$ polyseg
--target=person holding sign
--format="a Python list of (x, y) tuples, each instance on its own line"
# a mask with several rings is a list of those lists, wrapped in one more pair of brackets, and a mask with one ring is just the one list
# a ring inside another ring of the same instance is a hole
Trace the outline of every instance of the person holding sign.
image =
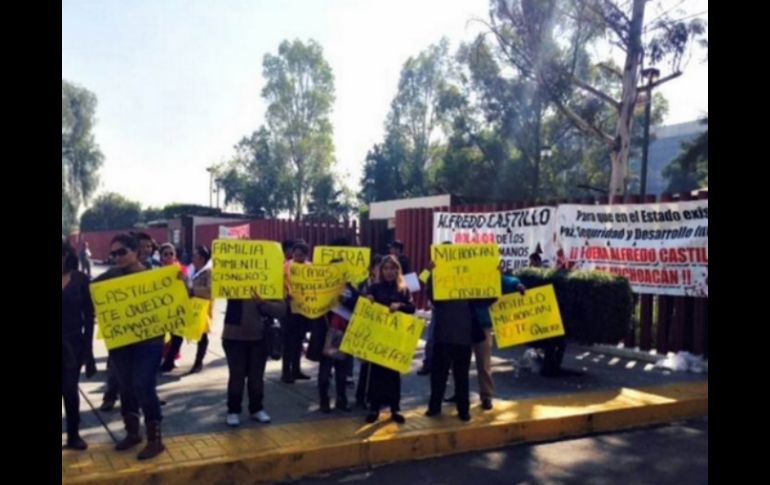
[(269, 352), (268, 330), (273, 318), (282, 318), (286, 312), (286, 305), (283, 300), (273, 301), (264, 300), (255, 292), (251, 300), (227, 300), (227, 304), (222, 341), (226, 356), (229, 373), (227, 395), (227, 412), (226, 423), (230, 426), (239, 426), (245, 384), (248, 388), (249, 410), (252, 419), (267, 424), (272, 420), (263, 407), (264, 381), (264, 373)]
[[(371, 286), (368, 299), (373, 302), (389, 307), (391, 312), (415, 313), (415, 306), (412, 301), (412, 297), (405, 283), (399, 261), (395, 256), (389, 255), (383, 258), (379, 271), (379, 281)], [(370, 373), (369, 392), (370, 412), (366, 417), (366, 422), (373, 423), (378, 419), (381, 406), (386, 405), (390, 407), (392, 420), (400, 425), (405, 422), (404, 416), (400, 414), (401, 380), (398, 372), (370, 362)]]
[[(188, 288), (190, 296), (210, 300), (212, 295), (211, 288), (211, 252), (207, 246), (199, 245), (194, 249), (191, 270), (188, 274), (186, 267), (184, 271), (187, 275)], [(213, 305), (209, 305), (206, 323), (201, 338), (198, 342), (194, 364), (188, 374), (196, 373), (202, 371), (202, 365), (208, 345), (208, 334), (210, 322), (212, 318)], [(174, 368), (174, 361), (183, 342), (183, 336), (173, 335), (170, 347), (167, 351), (161, 370), (167, 372)], [(167, 252), (174, 249), (170, 244), (164, 244), (161, 248), (161, 257), (164, 262), (168, 260)]]
[[(476, 363), (478, 383), (482, 409), (489, 410), (493, 409), (492, 401), (494, 394), (494, 382), (492, 376), (491, 362), (492, 344), (492, 322), (488, 308), (497, 300), (489, 299), (487, 300), (476, 300), (471, 303), (475, 318), (485, 335), (485, 340), (473, 344), (473, 351)], [(502, 294), (509, 294), (518, 291), (524, 296), (525, 288), (518, 278), (503, 273), (502, 278)], [(501, 263), (501, 272), (503, 267)]]
[[(147, 445), (136, 457), (141, 460), (152, 458), (161, 453), (165, 448), (162, 442), (161, 431), (162, 414), (156, 387), (157, 367), (163, 353), (163, 335), (132, 344), (119, 347), (109, 351), (110, 363), (114, 366), (119, 386), (121, 401), (121, 410), (127, 435), (114, 446), (117, 451), (127, 450), (141, 443), (139, 408), (144, 415), (147, 438)], [(140, 261), (138, 254), (138, 240), (127, 234), (118, 234), (111, 240), (110, 255), (116, 262), (116, 266), (110, 269), (94, 280), (95, 283), (147, 270)]]
[[(89, 276), (78, 270), (78, 258), (73, 247), (62, 239), (62, 294), (61, 298), (62, 312), (62, 366), (61, 370), (62, 392), (65, 408), (67, 438), (65, 449), (87, 450), (87, 443), (79, 436), (79, 422), (80, 424), (78, 382), (80, 370), (85, 360), (93, 360), (92, 346), (94, 323), (94, 312), (89, 290)], [(96, 369), (86, 365), (86, 373), (89, 378)]]
[[(336, 396), (335, 409), (347, 412), (353, 411), (348, 402), (346, 392), (348, 371), (352, 367), (353, 357), (349, 355), (339, 352), (339, 346), (351, 316), (344, 311), (329, 311), (325, 317), (328, 327), (324, 329), (324, 348), (319, 362), (318, 381), (320, 411), (324, 413), (331, 413), (329, 394), (331, 373), (334, 373)], [(354, 298), (350, 284), (346, 282), (343, 294), (339, 297), (341, 306), (347, 311), (352, 312), (350, 305), (352, 299), (354, 308)], [(337, 238), (330, 243), (330, 247), (345, 247), (349, 245), (347, 238)], [(343, 262), (342, 258), (333, 258), (328, 262), (334, 264)]]
[[(173, 334), (169, 343), (164, 346), (164, 360), (160, 368), (160, 372), (169, 372), (175, 368), (175, 360), (180, 358), (179, 352), (184, 338)], [(176, 256), (176, 250), (171, 243), (165, 243), (160, 246), (161, 266), (177, 266), (187, 279), (187, 269), (178, 260)]]
[[(192, 260), (193, 270), (188, 279), (190, 287), (190, 296), (205, 299), (210, 301), (212, 297), (211, 286), (211, 270), (212, 266), (211, 257), (211, 252), (207, 246), (203, 245), (199, 245), (194, 249)], [(213, 316), (213, 301), (209, 308), (206, 323), (201, 338), (198, 342), (196, 355), (193, 367), (189, 372), (191, 374), (196, 373), (201, 371), (203, 362), (207, 349), (209, 341), (208, 334)]]
[[(371, 262), (369, 270), (369, 278), (363, 282), (347, 296), (347, 300), (342, 303), (352, 312), (354, 309), (359, 297), (368, 295), (372, 286), (377, 282), (379, 270), (383, 257), (380, 255), (375, 255)], [(366, 409), (367, 405), (368, 388), (371, 371), (370, 363), (364, 360), (360, 360), (359, 373), (359, 377), (356, 389), (356, 405), (361, 408)]]
[[(474, 332), (474, 323), (470, 301), (465, 299), (436, 301), (434, 298), (432, 280), (428, 283), (427, 295), (432, 307), (433, 347), (431, 378), (431, 391), (426, 416), (432, 417), (440, 415), (442, 402), (450, 368), (454, 381), (456, 406), (460, 420), (467, 421), (471, 419), (469, 411), (469, 374), (472, 343), (479, 338), (480, 329)], [(435, 269), (435, 262), (428, 265), (430, 270)]]
[[(289, 313), (286, 319), (287, 328), (282, 329), (285, 333), (285, 341), (281, 382), (291, 384), (298, 380), (309, 380), (311, 377), (301, 372), (301, 364), (302, 350), (304, 337), (311, 327), (311, 320), (299, 314)], [(291, 300), (292, 292), (290, 284), (289, 271), (290, 265), (294, 263), (301, 264), (311, 264), (307, 260), (310, 253), (308, 245), (303, 240), (298, 240), (292, 248), (292, 259), (287, 261), (285, 283), (287, 294), (287, 300)]]

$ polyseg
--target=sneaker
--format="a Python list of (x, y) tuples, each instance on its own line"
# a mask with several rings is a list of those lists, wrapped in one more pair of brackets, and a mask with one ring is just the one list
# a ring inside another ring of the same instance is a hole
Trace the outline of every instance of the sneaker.
[(263, 410), (261, 410), (255, 413), (252, 413), (251, 418), (261, 423), (268, 423), (272, 422), (270, 416)]
[(294, 380), (310, 380), (311, 378), (311, 377), (300, 372), (294, 375)]
[(471, 420), (471, 417), (469, 413), (467, 412), (462, 412), (464, 413), (459, 413), (458, 416), (461, 421), (467, 422)]
[(202, 371), (202, 364), (195, 364), (188, 373), (189, 374), (193, 374), (198, 373)]
[(391, 415), (392, 420), (397, 424), (401, 424), (405, 423), (405, 417), (399, 413), (393, 412)]
[(485, 410), (489, 410), (493, 409), (493, 407), (492, 400), (487, 398), (486, 399), (482, 399), (481, 407)]
[(236, 427), (240, 425), (240, 419), (238, 414), (232, 413), (228, 413), (227, 416), (226, 421), (227, 425), (228, 425), (232, 427)]

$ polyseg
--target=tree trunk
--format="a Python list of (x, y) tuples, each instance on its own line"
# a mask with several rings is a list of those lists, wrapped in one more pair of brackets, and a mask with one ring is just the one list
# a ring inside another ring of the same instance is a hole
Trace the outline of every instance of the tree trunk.
[(303, 189), (305, 176), (303, 168), (303, 161), (299, 160), (294, 162), (297, 168), (296, 195), (295, 200), (296, 204), (295, 209), (295, 217), (298, 222), (301, 218), (302, 212)]
[(637, 84), (639, 67), (642, 61), (643, 53), (641, 38), (645, 5), (646, 0), (634, 0), (633, 5), (626, 56), (623, 73), (622, 96), (617, 124), (615, 141), (611, 154), (612, 169), (610, 178), (609, 193), (610, 199), (614, 196), (624, 196), (626, 191), (628, 176), (628, 157), (630, 146), (633, 114), (637, 96)]

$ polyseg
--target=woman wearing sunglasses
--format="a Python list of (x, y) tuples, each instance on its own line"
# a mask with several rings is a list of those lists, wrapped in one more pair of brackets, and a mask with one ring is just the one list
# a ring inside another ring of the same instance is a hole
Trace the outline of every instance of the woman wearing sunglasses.
[[(121, 410), (127, 435), (114, 446), (117, 451), (129, 450), (141, 442), (139, 408), (144, 415), (147, 438), (147, 446), (136, 456), (140, 460), (153, 458), (165, 449), (161, 437), (161, 428), (162, 414), (156, 387), (157, 366), (163, 351), (163, 336), (120, 347), (109, 351), (110, 365), (114, 365), (114, 369), (118, 379), (121, 401)], [(138, 259), (138, 241), (129, 234), (118, 234), (111, 240), (110, 255), (117, 264), (93, 281), (97, 282), (133, 274), (147, 269)]]

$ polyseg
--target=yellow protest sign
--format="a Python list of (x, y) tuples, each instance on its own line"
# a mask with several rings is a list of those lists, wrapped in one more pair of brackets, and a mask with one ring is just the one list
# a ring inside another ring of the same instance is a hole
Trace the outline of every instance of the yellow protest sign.
[(454, 244), (431, 245), (432, 260), (436, 265), (433, 271), (433, 300), (479, 299), (500, 297), (502, 293), (501, 276), (499, 268), (500, 257), (497, 245), (483, 244)]
[(492, 305), (489, 309), (498, 348), (503, 348), (558, 336), (565, 334), (560, 312), (553, 285), (549, 285), (526, 290), (525, 296), (515, 292), (505, 295)]
[(312, 319), (320, 317), (327, 313), (339, 303), (339, 296), (344, 288), (345, 280), (345, 275), (342, 265), (338, 264), (330, 265), (324, 265), (291, 263), (289, 273), (289, 283), (291, 290), (291, 313), (300, 314)]
[(211, 304), (210, 300), (199, 298), (189, 298), (190, 306), (188, 316), (188, 320), (187, 330), (183, 336), (188, 340), (196, 342), (200, 340), (204, 331), (207, 326), (209, 315), (209, 308)]
[(283, 270), (284, 254), (279, 243), (271, 241), (235, 240), (215, 240), (212, 244), (212, 297), (228, 299), (251, 299), (255, 293), (268, 300), (279, 300), (284, 298), (284, 274)]
[(371, 249), (367, 247), (325, 246), (315, 246), (313, 254), (313, 263), (325, 265), (330, 263), (335, 260), (342, 260), (342, 265), (347, 276), (346, 280), (357, 285), (369, 277), (369, 269)]
[(187, 290), (183, 282), (178, 277), (179, 269), (176, 265), (151, 270), (92, 284), (90, 290), (100, 334), (104, 339), (106, 347), (110, 350), (160, 336), (169, 333), (180, 334), (185, 331), (189, 301)]
[(386, 306), (370, 302), (367, 298), (362, 297), (358, 300), (340, 347), (340, 351), (399, 372), (403, 374), (409, 372), (411, 364), (419, 339), (422, 334), (425, 324), (422, 319), (400, 312), (391, 313)]
[(430, 270), (424, 269), (419, 275), (419, 279), (423, 284), (427, 283), (428, 279), (430, 278), (431, 274)]

